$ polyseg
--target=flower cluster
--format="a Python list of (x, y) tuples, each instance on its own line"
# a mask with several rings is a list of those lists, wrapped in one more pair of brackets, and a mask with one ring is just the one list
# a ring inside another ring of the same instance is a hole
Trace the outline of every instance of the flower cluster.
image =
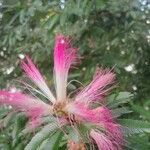
[[(70, 39), (68, 37), (61, 35), (57, 35), (55, 39), (54, 52), (54, 74), (55, 88), (56, 94), (54, 95), (49, 88), (46, 83), (43, 77), (37, 68), (33, 63), (28, 56), (21, 60), (21, 67), (25, 73), (27, 77), (31, 79), (40, 91), (41, 95), (45, 97), (50, 103), (47, 103), (34, 96), (31, 94), (25, 94), (22, 92), (13, 92), (5, 90), (0, 90), (0, 104), (11, 105), (15, 110), (20, 111), (25, 113), (29, 119), (28, 124), (32, 129), (37, 127), (42, 124), (42, 118), (46, 116), (57, 118), (61, 126), (68, 126), (72, 127), (73, 126), (84, 125), (88, 127), (87, 137), (89, 137), (89, 141), (93, 143), (100, 150), (118, 150), (122, 149), (123, 139), (119, 124), (116, 123), (112, 116), (111, 111), (106, 107), (105, 102), (105, 97), (112, 88), (112, 84), (114, 83), (115, 75), (112, 71), (108, 70), (102, 70), (101, 68), (97, 68), (91, 82), (81, 90), (72, 97), (67, 96), (67, 83), (68, 73), (71, 66), (78, 61), (77, 49), (72, 47), (70, 43)], [(68, 139), (68, 149), (72, 150), (75, 149), (82, 150), (86, 149), (86, 141), (81, 140), (82, 138), (77, 142)]]

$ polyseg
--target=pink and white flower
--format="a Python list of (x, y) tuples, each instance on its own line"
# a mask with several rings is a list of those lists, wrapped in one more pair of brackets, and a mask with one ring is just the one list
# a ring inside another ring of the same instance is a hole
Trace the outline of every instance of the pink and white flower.
[[(70, 125), (71, 127), (70, 121), (74, 124), (81, 124), (90, 125), (88, 133), (92, 140), (96, 143), (99, 150), (120, 150), (122, 147), (123, 139), (119, 124), (116, 123), (113, 118), (111, 112), (105, 105), (104, 99), (108, 92), (112, 89), (111, 85), (114, 83), (115, 75), (112, 71), (108, 70), (104, 70), (97, 68), (92, 81), (84, 88), (79, 92), (78, 92), (74, 98), (67, 97), (67, 83), (68, 73), (71, 66), (72, 65), (77, 62), (77, 49), (72, 47), (69, 38), (65, 36), (61, 35), (57, 35), (55, 39), (54, 52), (54, 74), (55, 88), (56, 94), (52, 93), (50, 89), (46, 83), (43, 77), (37, 68), (33, 63), (27, 55), (22, 61), (21, 59), (21, 67), (25, 73), (28, 78), (34, 83), (41, 92), (49, 101), (49, 103), (46, 103), (41, 100), (41, 101), (35, 97), (21, 92), (13, 92), (5, 90), (0, 90), (0, 104), (11, 105), (15, 110), (23, 112), (29, 117), (29, 121), (32, 125), (32, 127), (40, 126), (41, 118), (45, 116), (51, 116), (55, 117), (60, 120), (65, 120), (63, 125), (66, 126)], [(101, 104), (92, 105), (98, 102)]]

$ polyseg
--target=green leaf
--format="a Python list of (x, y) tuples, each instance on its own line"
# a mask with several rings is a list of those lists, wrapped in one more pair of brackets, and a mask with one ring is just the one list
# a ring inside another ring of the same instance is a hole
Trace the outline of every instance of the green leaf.
[(138, 105), (132, 104), (131, 105), (133, 110), (141, 115), (147, 119), (150, 120), (150, 112), (146, 110), (142, 107)]
[(108, 98), (108, 107), (113, 108), (119, 107), (118, 106), (128, 102), (130, 101), (133, 95), (129, 92), (119, 92), (118, 94), (114, 94), (110, 96), (112, 97)]
[(58, 128), (58, 125), (56, 123), (52, 123), (50, 124), (49, 124), (43, 127), (43, 129), (37, 133), (35, 135), (27, 145), (25, 148), (25, 150), (37, 150), (37, 147), (47, 138), (52, 134), (52, 132)]
[(63, 136), (63, 133), (61, 132), (57, 132), (50, 138), (51, 144), (51, 148), (50, 149), (54, 150), (58, 150), (59, 148), (59, 144)]
[(145, 134), (141, 134), (139, 135), (134, 135), (127, 138), (128, 142), (127, 141), (127, 146), (126, 147), (130, 148), (126, 150), (149, 150), (150, 148), (149, 141), (149, 137)]
[(69, 129), (68, 127), (68, 133), (69, 131), (68, 136), (70, 141), (71, 140), (75, 142), (78, 142), (80, 139), (79, 135), (79, 131), (75, 128), (74, 127), (70, 127)]
[(3, 121), (4, 127), (7, 127), (14, 118), (14, 117), (16, 114), (17, 113), (13, 111), (13, 112), (8, 113), (6, 117), (5, 117)]
[(141, 121), (139, 120), (125, 119), (118, 119), (119, 123), (124, 126), (132, 130), (136, 130), (139, 131), (137, 130), (150, 133), (150, 123), (148, 122)]
[(47, 140), (44, 140), (41, 144), (39, 148), (39, 150), (45, 150), (47, 146), (48, 148), (49, 144), (49, 139), (45, 139)]
[(123, 135), (128, 137), (129, 136), (133, 136), (135, 134), (139, 134), (145, 132), (141, 129), (133, 128), (125, 127), (121, 127), (121, 132), (122, 130)]
[(0, 119), (4, 118), (8, 113), (10, 110), (9, 109), (2, 106), (0, 106)]
[(18, 113), (15, 119), (14, 127), (12, 132), (12, 136), (14, 140), (17, 136), (18, 134), (19, 136), (19, 132), (23, 129), (21, 128), (24, 128), (26, 121), (27, 121), (26, 118), (23, 113), (19, 113), (19, 115)]
[(63, 133), (61, 131), (57, 131), (59, 132), (55, 132), (52, 136), (51, 134), (51, 137), (46, 139), (46, 140), (43, 141), (38, 150), (48, 150), (46, 149), (54, 150), (58, 150), (59, 149), (61, 140), (63, 136)]
[(117, 108), (112, 110), (112, 116), (115, 118), (119, 117), (124, 114), (131, 113), (132, 111), (128, 109), (130, 108), (127, 107), (123, 107), (121, 108)]

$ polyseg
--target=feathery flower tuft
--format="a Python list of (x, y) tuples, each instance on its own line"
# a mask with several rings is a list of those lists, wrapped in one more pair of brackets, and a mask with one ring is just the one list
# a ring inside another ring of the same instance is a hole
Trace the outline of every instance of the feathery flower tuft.
[(72, 48), (70, 43), (69, 38), (62, 35), (57, 35), (55, 39), (54, 54), (54, 68), (55, 78), (56, 86), (57, 100), (62, 101), (64, 101), (66, 98), (66, 93), (67, 81), (68, 73), (70, 66), (74, 63), (75, 63), (77, 57), (76, 55), (76, 51), (78, 51), (74, 48)]
[(48, 87), (45, 82), (41, 74), (34, 64), (32, 63), (31, 59), (27, 56), (26, 55), (24, 59), (20, 61), (21, 63), (21, 67), (29, 78), (36, 84), (41, 91), (43, 91), (43, 92), (49, 100), (53, 103), (55, 102), (55, 99), (53, 95)]
[(105, 134), (97, 132), (94, 130), (93, 129), (90, 133), (90, 135), (95, 141), (97, 145), (99, 150), (117, 150), (117, 146), (116, 148), (114, 144), (113, 145), (113, 141), (111, 141), (108, 137), (107, 138)]
[(75, 98), (75, 101), (78, 101), (83, 103), (87, 105), (88, 105), (92, 102), (93, 102), (103, 99), (103, 98), (106, 94), (111, 88), (107, 87), (110, 85), (114, 82), (115, 76), (115, 74), (108, 70), (103, 70), (99, 68), (97, 68), (97, 69), (93, 77), (93, 78), (92, 82), (88, 85), (80, 92), (79, 92)]
[[(30, 94), (24, 94), (20, 92), (0, 91), (0, 104), (3, 105), (3, 104), (10, 105), (17, 111), (24, 112), (29, 119), (27, 126), (32, 129), (41, 126), (42, 130), (41, 131), (45, 134), (49, 133), (57, 128), (63, 129), (68, 132), (63, 132), (65, 136), (69, 137), (69, 133), (68, 128), (73, 132), (75, 128), (78, 135), (75, 140), (68, 138), (66, 139), (66, 143), (69, 150), (80, 149), (86, 150), (86, 145), (84, 139), (85, 135), (80, 134), (80, 130), (79, 126), (86, 126), (87, 133), (86, 133), (97, 146), (99, 150), (122, 150), (123, 138), (120, 128), (120, 125), (116, 123), (116, 122), (112, 116), (111, 110), (106, 107), (105, 102), (101, 103), (97, 103), (97, 105), (92, 105), (98, 102), (102, 102), (103, 99), (112, 88), (112, 84), (114, 83), (115, 75), (112, 71), (108, 70), (103, 70), (98, 67), (93, 77), (93, 81), (89, 84), (78, 93), (74, 97), (69, 99), (67, 96), (67, 83), (68, 73), (71, 66), (73, 64), (77, 61), (77, 50), (71, 46), (69, 38), (63, 35), (57, 35), (55, 39), (54, 50), (54, 74), (55, 84), (56, 98), (50, 90), (39, 70), (35, 66), (28, 56), (21, 60), (21, 67), (24, 71), (26, 75), (30, 78), (41, 91), (38, 92), (38, 94), (42, 92), (41, 97), (38, 98)], [(45, 116), (48, 119), (53, 118), (53, 123), (49, 125), (46, 120), (44, 122)], [(51, 103), (47, 103), (41, 100), (43, 95), (49, 100), (51, 101)], [(27, 150), (30, 145), (35, 140), (34, 137), (32, 142), (27, 145)], [(43, 128), (43, 124), (46, 126)]]

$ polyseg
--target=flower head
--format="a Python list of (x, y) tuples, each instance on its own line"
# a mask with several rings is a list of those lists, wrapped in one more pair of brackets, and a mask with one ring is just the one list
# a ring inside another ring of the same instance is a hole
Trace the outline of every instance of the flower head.
[[(110, 86), (114, 83), (115, 75), (112, 71), (103, 69), (97, 68), (92, 81), (72, 98), (67, 97), (67, 83), (68, 73), (71, 66), (72, 65), (77, 62), (77, 49), (72, 47), (69, 38), (65, 36), (61, 35), (57, 35), (55, 39), (54, 52), (54, 74), (55, 88), (56, 94), (52, 93), (40, 72), (27, 55), (22, 61), (21, 59), (21, 67), (25, 73), (28, 78), (35, 84), (40, 91), (39, 93), (47, 99), (48, 103), (44, 102), (40, 96), (40, 98), (27, 94), (20, 92), (12, 92), (4, 90), (5, 91), (0, 91), (0, 104), (11, 105), (15, 110), (19, 111), (24, 112), (29, 119), (28, 127), (34, 128), (44, 124), (43, 119), (46, 116), (50, 118), (53, 118), (56, 124), (58, 123), (62, 128), (71, 127), (73, 132), (74, 128), (75, 128), (78, 134), (78, 141), (72, 141), (72, 139), (68, 139), (68, 149), (73, 149), (77, 147), (80, 149), (85, 149), (86, 141), (83, 141), (79, 126), (83, 125), (87, 127), (87, 135), (93, 142), (97, 144), (98, 149), (103, 150), (117, 150), (121, 149), (123, 142), (122, 135), (119, 124), (116, 123), (112, 116), (111, 112), (105, 105), (104, 97), (105, 97), (112, 87)], [(101, 102), (101, 104), (96, 104), (97, 102)], [(53, 130), (57, 127), (54, 125), (56, 127), (50, 130)]]

